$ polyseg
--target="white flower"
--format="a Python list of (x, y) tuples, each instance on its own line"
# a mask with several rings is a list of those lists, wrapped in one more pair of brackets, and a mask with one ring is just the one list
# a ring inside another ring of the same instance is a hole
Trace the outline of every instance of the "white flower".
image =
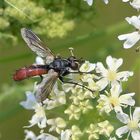
[(78, 126), (74, 125), (73, 125), (71, 129), (72, 136), (71, 137), (72, 140), (79, 140), (80, 138), (83, 134)]
[(79, 108), (80, 108), (82, 113), (85, 114), (86, 113), (91, 109), (93, 109), (93, 107), (90, 102), (89, 100), (86, 100), (79, 103)]
[(99, 62), (97, 63), (96, 72), (101, 74), (100, 79), (100, 80), (95, 83), (98, 84), (100, 86), (100, 90), (104, 89), (107, 85), (111, 83), (111, 86), (118, 84), (120, 84), (121, 81), (127, 81), (128, 77), (133, 75), (133, 72), (126, 71), (118, 72), (118, 68), (122, 65), (123, 61), (124, 60), (120, 58), (120, 59), (113, 58), (110, 56), (109, 55), (106, 59), (106, 61), (108, 68), (106, 69), (101, 62)]
[(140, 7), (140, 0), (133, 0), (133, 2), (130, 2), (130, 5), (133, 5), (131, 6), (139, 11)]
[(67, 129), (67, 130), (61, 132), (61, 140), (70, 140), (71, 138), (72, 133), (71, 130)]
[(140, 107), (136, 107), (133, 113), (133, 116), (131, 113), (131, 109), (130, 112), (130, 118), (128, 115), (124, 113), (117, 113), (117, 117), (121, 122), (125, 124), (125, 125), (121, 127), (116, 130), (116, 135), (120, 138), (121, 138), (123, 134), (128, 133), (128, 138), (130, 133), (133, 139), (134, 140), (140, 140)]
[(126, 18), (127, 22), (135, 27), (137, 31), (131, 33), (120, 35), (118, 37), (119, 40), (125, 40), (124, 45), (123, 43), (123, 47), (127, 49), (130, 48), (136, 44), (140, 39), (140, 16), (136, 17), (138, 16), (131, 16), (133, 17), (128, 17)]
[(26, 109), (32, 110), (36, 108), (35, 107), (37, 103), (36, 99), (34, 95), (35, 94), (29, 91), (28, 91), (24, 94), (26, 94), (26, 99), (27, 97), (26, 101), (24, 101), (20, 102), (20, 106), (21, 105)]
[(34, 110), (35, 112), (35, 114), (33, 115), (31, 120), (29, 121), (30, 125), (25, 127), (31, 127), (37, 124), (39, 128), (45, 128), (46, 126), (47, 120), (45, 112), (45, 106), (42, 106), (42, 104), (37, 102), (33, 93), (28, 91), (27, 93), (26, 91), (26, 97), (27, 97), (26, 101), (23, 101), (19, 103), (24, 107), (24, 108)]
[(85, 61), (84, 65), (83, 63), (79, 70), (81, 71), (79, 72), (88, 72), (86, 73), (93, 71), (95, 68), (95, 64), (90, 63), (89, 61)]
[(114, 129), (114, 127), (110, 124), (111, 123), (107, 120), (104, 121), (99, 123), (98, 124), (99, 129), (98, 127), (99, 131), (99, 134), (109, 137), (112, 132)]
[(34, 132), (26, 130), (25, 131), (25, 135), (26, 133), (25, 138), (24, 140), (68, 140), (72, 139), (70, 138), (71, 136), (71, 130), (67, 129), (67, 130), (61, 132), (61, 134), (60, 139), (59, 139), (56, 137), (47, 133), (41, 133), (40, 135), (36, 136), (34, 133)]
[(45, 133), (41, 133), (37, 138), (37, 140), (59, 140), (59, 139), (52, 135)]
[(46, 109), (48, 109), (49, 110), (64, 104), (66, 103), (66, 96), (64, 91), (60, 91), (58, 88), (58, 87), (57, 83), (56, 83), (51, 93), (51, 95), (50, 99), (46, 99), (46, 100), (42, 102), (46, 105)]
[(29, 121), (30, 125), (27, 127), (31, 127), (37, 124), (39, 128), (45, 128), (46, 126), (47, 120), (45, 112), (45, 107), (44, 107), (40, 104), (38, 103), (35, 107), (35, 114), (33, 115), (31, 120)]
[(92, 122), (89, 127), (86, 131), (86, 132), (88, 135), (88, 140), (99, 139), (99, 129), (97, 125), (96, 124), (92, 124)]
[(58, 118), (52, 119), (47, 120), (47, 124), (52, 126), (51, 127), (49, 130), (51, 132), (52, 131), (56, 131), (59, 135), (66, 126), (66, 124), (65, 120), (59, 117)]
[(101, 96), (100, 94), (100, 97), (98, 101), (100, 106), (101, 103), (102, 107), (100, 109), (101, 112), (104, 111), (107, 113), (108, 113), (112, 110), (114, 109), (116, 112), (120, 111), (118, 112), (122, 112), (122, 107), (127, 107), (128, 105), (133, 106), (134, 106), (135, 102), (134, 98), (133, 100), (132, 97), (133, 95), (134, 97), (135, 93), (130, 93), (122, 95), (119, 94), (123, 91), (122, 90), (120, 85), (116, 85), (112, 87), (109, 94), (108, 92), (107, 95), (107, 96), (102, 94)]
[(25, 139), (23, 140), (37, 140), (36, 135), (31, 131), (26, 130), (24, 131), (25, 133)]
[[(25, 131), (26, 135), (24, 140), (57, 140), (59, 139), (51, 135), (46, 133), (42, 133), (38, 136), (35, 135), (34, 132), (26, 130)], [(60, 139), (63, 140), (65, 139)]]
[(64, 113), (69, 115), (69, 120), (70, 120), (74, 119), (79, 120), (81, 114), (80, 110), (81, 112), (80, 108), (74, 105), (70, 105), (68, 109), (66, 109)]

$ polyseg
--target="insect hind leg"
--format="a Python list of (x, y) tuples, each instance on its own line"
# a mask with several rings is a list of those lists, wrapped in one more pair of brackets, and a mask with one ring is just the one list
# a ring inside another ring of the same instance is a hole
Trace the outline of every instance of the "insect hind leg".
[(40, 76), (40, 79), (37, 83), (37, 85), (41, 83), (43, 79), (43, 76), (42, 75), (38, 75)]
[(88, 90), (93, 93), (94, 92), (96, 91), (92, 90), (89, 88), (83, 85), (76, 82), (70, 81), (65, 81), (63, 78), (63, 77), (58, 78), (64, 83), (70, 84), (77, 85), (83, 88)]

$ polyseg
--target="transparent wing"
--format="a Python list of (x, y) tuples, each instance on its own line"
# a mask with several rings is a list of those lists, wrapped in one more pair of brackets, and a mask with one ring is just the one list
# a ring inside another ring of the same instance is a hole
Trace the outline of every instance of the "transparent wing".
[(54, 72), (54, 70), (51, 70), (49, 71), (47, 76), (43, 78), (42, 82), (38, 85), (36, 92), (36, 98), (38, 102), (43, 102), (49, 95), (54, 85), (55, 84), (58, 77), (58, 73)]
[(53, 61), (54, 57), (54, 56), (50, 49), (47, 47), (45, 47), (41, 40), (37, 37), (38, 36), (34, 34), (31, 30), (24, 28), (21, 29), (21, 34), (24, 40), (27, 44), (29, 48), (39, 56), (41, 57), (45, 57), (46, 59), (49, 58), (47, 59), (52, 59)]

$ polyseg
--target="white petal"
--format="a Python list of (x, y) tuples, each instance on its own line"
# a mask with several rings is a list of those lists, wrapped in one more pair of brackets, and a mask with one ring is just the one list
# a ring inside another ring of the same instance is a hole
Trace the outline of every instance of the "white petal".
[(108, 4), (108, 0), (104, 0), (105, 4)]
[(124, 2), (128, 2), (130, 0), (121, 0)]
[(109, 55), (106, 59), (106, 62), (110, 70), (116, 71), (122, 64), (123, 63), (123, 59), (121, 58), (119, 59), (113, 58), (110, 56)]
[(135, 130), (131, 132), (131, 133), (133, 140), (140, 140), (140, 131), (139, 130)]
[(34, 109), (34, 107), (37, 103), (37, 102), (33, 93), (29, 91), (27, 91), (26, 94), (26, 99), (27, 97), (26, 101), (24, 101), (20, 102), (20, 106), (21, 104), (25, 109), (29, 109), (30, 110)]
[(122, 72), (118, 72), (117, 75), (117, 80), (122, 81), (127, 81), (128, 79), (128, 77), (133, 76), (133, 72), (128, 71), (124, 71)]
[(134, 8), (138, 10), (140, 9), (140, 1), (138, 0), (133, 0), (133, 2), (130, 2), (130, 5)]
[(39, 65), (44, 65), (44, 61), (41, 57), (37, 56), (35, 60), (36, 64)]
[(84, 0), (87, 1), (87, 2), (90, 7), (93, 3), (93, 0)]
[(105, 78), (103, 78), (98, 81), (96, 83), (99, 88), (100, 91), (104, 89), (107, 85), (108, 84), (108, 80)]
[(133, 118), (134, 120), (138, 120), (139, 122), (140, 118), (140, 107), (136, 107), (133, 114)]
[(118, 36), (119, 40), (126, 40), (123, 45), (124, 48), (126, 49), (130, 48), (138, 42), (140, 38), (140, 34), (138, 32), (134, 32), (132, 33), (120, 35)]
[(114, 109), (116, 113), (121, 112), (119, 113), (123, 113), (121, 106), (115, 106)]
[[(111, 87), (118, 86), (120, 86), (120, 82), (118, 81), (112, 81), (111, 83)], [(121, 91), (120, 90), (120, 92), (121, 92)]]
[(119, 99), (121, 101), (119, 102), (127, 105), (134, 106), (135, 104), (135, 100), (131, 97), (135, 95), (135, 93), (130, 93), (122, 95), (121, 95)]
[(46, 133), (43, 133), (41, 134), (37, 137), (37, 140), (57, 140), (59, 139), (51, 135)]
[(132, 25), (137, 29), (140, 29), (140, 21), (139, 17), (135, 16), (131, 16), (133, 17), (126, 17), (127, 22)]
[(70, 140), (71, 138), (72, 133), (71, 132), (70, 130), (64, 130), (66, 131), (62, 131), (61, 134), (61, 140)]
[(70, 84), (62, 84), (62, 87), (65, 92), (68, 92), (73, 89), (74, 85)]
[(94, 70), (95, 68), (95, 64), (90, 63), (89, 61), (85, 61), (84, 65), (83, 63), (79, 70), (82, 72), (90, 72)]
[(96, 71), (97, 73), (101, 73), (101, 75), (105, 76), (107, 72), (107, 71), (101, 62), (98, 62), (96, 66)]
[(120, 112), (116, 113), (116, 116), (122, 123), (127, 124), (130, 120), (129, 116), (128, 115), (124, 113), (118, 113)]
[(111, 91), (111, 96), (119, 97), (119, 96), (122, 91), (122, 89), (120, 85), (119, 84), (112, 86), (112, 87), (110, 91)]
[(26, 130), (24, 131), (26, 135), (24, 140), (30, 140), (28, 139), (33, 140), (37, 140), (36, 136), (32, 131)]
[(123, 134), (127, 133), (129, 130), (127, 126), (125, 126), (118, 128), (116, 131), (116, 135), (120, 138), (121, 138)]

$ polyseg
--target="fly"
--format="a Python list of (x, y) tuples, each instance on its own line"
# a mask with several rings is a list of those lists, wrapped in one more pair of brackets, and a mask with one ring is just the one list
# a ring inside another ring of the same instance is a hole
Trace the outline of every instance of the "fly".
[[(74, 56), (72, 48), (70, 49), (71, 55), (71, 56), (66, 59), (54, 55), (50, 49), (44, 45), (40, 39), (30, 30), (22, 27), (21, 32), (22, 37), (27, 44), (28, 47), (39, 56), (43, 58), (45, 62), (45, 64), (43, 65), (32, 65), (28, 67), (24, 67), (16, 71), (17, 72), (13, 75), (13, 79), (16, 81), (20, 81), (26, 79), (30, 77), (36, 76), (40, 76), (42, 80), (41, 81), (38, 85), (35, 95), (38, 102), (43, 102), (49, 95), (51, 91), (57, 80), (58, 79), (62, 81), (64, 83), (68, 83), (78, 85), (91, 91), (92, 93), (93, 91), (92, 90), (85, 86), (77, 83), (75, 82), (68, 81), (64, 81), (64, 76), (68, 75), (68, 74), (72, 73), (71, 70), (73, 70), (73, 73), (83, 73), (79, 71), (80, 64), (81, 65), (84, 61), (81, 59), (76, 59), (76, 57)], [(41, 76), (44, 74), (46, 74), (46, 76)]]

